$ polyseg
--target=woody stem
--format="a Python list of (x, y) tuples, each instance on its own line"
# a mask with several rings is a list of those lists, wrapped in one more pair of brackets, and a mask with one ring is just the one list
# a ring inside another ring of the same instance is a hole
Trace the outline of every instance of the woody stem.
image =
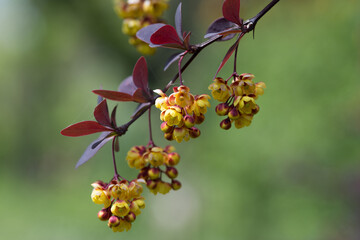
[(149, 131), (149, 141), (148, 145), (152, 147), (154, 147), (155, 146), (152, 135), (152, 131), (151, 120), (151, 105), (148, 111), (149, 112), (148, 115)]
[(114, 171), (115, 172), (114, 175), (114, 179), (119, 179), (120, 176), (120, 178), (122, 177), (118, 174), (117, 167), (115, 157), (115, 147), (116, 137), (114, 137), (112, 141), (112, 155), (113, 159)]

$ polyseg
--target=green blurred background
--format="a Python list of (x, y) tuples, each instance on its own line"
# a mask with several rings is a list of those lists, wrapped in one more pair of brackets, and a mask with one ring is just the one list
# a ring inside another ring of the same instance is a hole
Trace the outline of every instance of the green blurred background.
[[(341, 1), (327, 0), (281, 1), (257, 24), (255, 40), (249, 35), (240, 42), (238, 71), (255, 73), (256, 81), (266, 81), (267, 88), (264, 95), (258, 100), (261, 110), (249, 128), (225, 131), (217, 126), (221, 120), (212, 109), (207, 113), (205, 123), (199, 127), (203, 135), (198, 139), (182, 144), (173, 143), (182, 157), (179, 167), (182, 189), (164, 196), (145, 194), (147, 206), (128, 233), (113, 233), (96, 215), (101, 206), (91, 203), (91, 182), (100, 179), (108, 181), (113, 175), (110, 146), (106, 146), (84, 166), (74, 170), (75, 164), (85, 148), (96, 136), (69, 139), (58, 132), (67, 125), (80, 121), (93, 119), (92, 112), (96, 104), (96, 96), (90, 91), (101, 86), (105, 89), (116, 89), (121, 80), (131, 74), (134, 63), (140, 55), (130, 46), (121, 31), (121, 21), (114, 13), (111, 0), (63, 1), (37, 0), (0, 0), (0, 89), (1, 93), (0, 144), (0, 239), (191, 239), (312, 240), (360, 240), (360, 50), (360, 33), (359, 0)], [(184, 74), (185, 80), (195, 94), (209, 93), (207, 88), (231, 41), (215, 44), (202, 52)], [(221, 0), (183, 0), (184, 30), (192, 30), (192, 43), (200, 42), (209, 24), (216, 18), (221, 16)], [(124, 158), (130, 146), (147, 144), (146, 118), (140, 118), (120, 141), (122, 150), (117, 156), (121, 174), (129, 178), (136, 177), (136, 171), (127, 167)], [(177, 70), (173, 65), (165, 74), (160, 67), (172, 50), (159, 50), (156, 55), (147, 58), (150, 71), (151, 87), (161, 88)], [(242, 0), (241, 16), (247, 20), (259, 11), (270, 1), (255, 0)], [(132, 103), (119, 103), (118, 122), (126, 122), (136, 105)], [(164, 146), (169, 143), (162, 139), (159, 127), (158, 111), (154, 110), (155, 141), (159, 145)], [(178, 1), (172, 0), (166, 18), (171, 25)], [(227, 77), (232, 71), (232, 59), (221, 72), (219, 76)]]

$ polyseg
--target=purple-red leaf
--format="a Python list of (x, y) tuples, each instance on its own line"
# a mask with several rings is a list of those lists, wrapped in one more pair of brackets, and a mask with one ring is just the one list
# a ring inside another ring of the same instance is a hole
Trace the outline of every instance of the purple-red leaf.
[(94, 93), (103, 97), (107, 99), (118, 101), (133, 101), (133, 99), (132, 95), (125, 93), (116, 91), (106, 90), (93, 90)]
[(165, 25), (156, 31), (150, 38), (151, 43), (157, 45), (164, 45), (164, 47), (177, 48), (185, 49), (184, 48), (183, 43), (181, 39), (179, 37), (174, 27), (170, 25)]
[(94, 116), (98, 123), (99, 123), (102, 125), (111, 127), (111, 123), (109, 117), (109, 113), (107, 104), (106, 99), (102, 101), (96, 106), (96, 107), (94, 111)]
[(162, 23), (158, 23), (156, 24), (152, 24), (139, 30), (136, 34), (137, 38), (138, 38), (143, 41), (149, 44), (151, 44), (151, 43), (150, 39), (153, 33), (154, 33), (159, 29), (164, 26), (166, 25)]
[(116, 127), (116, 113), (117, 107), (116, 105), (113, 109), (112, 113), (111, 114), (111, 124)]
[[(232, 22), (231, 22), (224, 18), (220, 18), (216, 20), (208, 27), (207, 34), (203, 37), (207, 38), (218, 35), (221, 35), (229, 31), (231, 32), (237, 25)], [(219, 39), (219, 41), (224, 41), (232, 39), (236, 34), (232, 34), (234, 33), (228, 35), (223, 37), (224, 38)]]
[(177, 61), (183, 54), (184, 56), (184, 52), (180, 52), (182, 53), (176, 53), (170, 56), (164, 68), (164, 71), (166, 71), (170, 65)]
[(231, 56), (238, 45), (241, 38), (239, 38), (229, 49), (221, 63), (215, 75), (215, 78), (219, 72)]
[(141, 89), (137, 89), (133, 95), (132, 98), (133, 96), (133, 101), (140, 103), (143, 103), (148, 102), (151, 100), (147, 97), (147, 93)]
[(182, 22), (182, 15), (181, 11), (182, 3), (180, 2), (177, 8), (175, 16), (175, 25), (176, 31), (181, 40), (183, 40)]
[(110, 131), (112, 131), (112, 129), (107, 128), (101, 125), (98, 122), (94, 121), (84, 121), (69, 126), (61, 131), (61, 134), (65, 136), (75, 137), (87, 135), (99, 132)]
[(223, 15), (226, 19), (240, 26), (242, 25), (242, 23), (239, 16), (240, 8), (240, 0), (225, 0), (222, 7)]
[(134, 83), (133, 80), (132, 76), (127, 77), (125, 80), (124, 79), (121, 83), (118, 88), (118, 91), (121, 92), (126, 93), (130, 95), (131, 95), (135, 92), (137, 88)]
[(145, 91), (146, 93), (148, 90), (148, 72), (147, 65), (146, 61), (144, 57), (140, 57), (134, 67), (133, 72), (133, 76), (132, 74), (134, 84), (139, 88)]
[(99, 138), (91, 143), (87, 148), (79, 160), (76, 165), (76, 168), (83, 164), (93, 157), (105, 144), (106, 143), (115, 137), (115, 135), (111, 136), (109, 136), (109, 133), (102, 133)]

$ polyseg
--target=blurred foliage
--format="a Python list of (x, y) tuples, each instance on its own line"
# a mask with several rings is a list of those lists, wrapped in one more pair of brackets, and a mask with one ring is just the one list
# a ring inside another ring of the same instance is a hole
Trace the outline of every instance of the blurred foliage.
[[(0, 0), (0, 67), (1, 111), (0, 185), (4, 196), (0, 198), (1, 221), (0, 239), (112, 239), (116, 238), (137, 239), (170, 239), (335, 240), (360, 240), (360, 137), (359, 54), (360, 30), (359, 1), (351, 0), (345, 2), (330, 0), (281, 1), (258, 24), (254, 39), (249, 35), (240, 42), (238, 71), (255, 73), (256, 81), (265, 81), (268, 87), (259, 102), (261, 110), (249, 128), (225, 131), (217, 127), (221, 119), (211, 110), (206, 116), (206, 122), (201, 126), (202, 136), (191, 143), (174, 144), (182, 157), (179, 168), (183, 189), (164, 196), (147, 195), (147, 207), (128, 233), (113, 233), (95, 217), (100, 208), (90, 201), (91, 182), (100, 179), (107, 181), (112, 175), (110, 146), (106, 146), (87, 164), (75, 170), (75, 163), (94, 136), (79, 138), (65, 138), (58, 133), (61, 129), (72, 123), (93, 118), (92, 111), (96, 104), (96, 96), (90, 91), (101, 86), (105, 89), (116, 89), (121, 80), (130, 75), (139, 53), (127, 43), (127, 37), (121, 34), (121, 22), (113, 11), (111, 1), (90, 1)], [(183, 75), (186, 82), (195, 93), (205, 93), (220, 62), (231, 42), (215, 44), (203, 51)], [(199, 42), (212, 20), (221, 16), (221, 0), (204, 0), (194, 2), (184, 1), (184, 29), (193, 31), (193, 42)], [(121, 173), (126, 177), (135, 177), (136, 172), (128, 168), (123, 158), (131, 146), (146, 144), (146, 119), (142, 118), (130, 128), (126, 136), (121, 139), (121, 151), (117, 156)], [(160, 50), (155, 56), (147, 57), (150, 69), (150, 79), (152, 87), (162, 87), (177, 70), (173, 66), (165, 74), (160, 67), (172, 50)], [(241, 7), (241, 17), (250, 18), (264, 7), (269, 1), (244, 1)], [(127, 121), (136, 104), (119, 102), (119, 122)], [(169, 23), (173, 23), (173, 14), (178, 2), (172, 1), (167, 16)], [(232, 72), (231, 60), (219, 74), (225, 78)], [(156, 141), (161, 146), (168, 144), (162, 137), (160, 131), (155, 131)], [(157, 114), (153, 114), (154, 128), (160, 124)]]

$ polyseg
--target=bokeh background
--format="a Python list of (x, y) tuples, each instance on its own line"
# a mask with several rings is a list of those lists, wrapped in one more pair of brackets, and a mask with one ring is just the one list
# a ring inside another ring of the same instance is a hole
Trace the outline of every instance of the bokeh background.
[[(255, 73), (256, 80), (266, 82), (266, 93), (258, 100), (261, 110), (249, 128), (225, 131), (218, 126), (221, 119), (211, 110), (207, 113), (205, 123), (200, 126), (202, 137), (183, 144), (173, 143), (182, 157), (179, 167), (179, 180), (184, 184), (182, 189), (164, 196), (146, 194), (146, 208), (127, 233), (113, 233), (96, 215), (101, 206), (93, 204), (90, 198), (92, 182), (99, 179), (108, 181), (113, 175), (110, 146), (106, 146), (85, 165), (75, 170), (75, 164), (85, 148), (96, 136), (69, 139), (58, 132), (67, 125), (80, 121), (93, 119), (92, 112), (96, 104), (96, 96), (90, 91), (101, 86), (105, 89), (116, 89), (121, 80), (131, 74), (133, 66), (140, 55), (130, 46), (121, 31), (121, 21), (113, 11), (112, 1), (89, 0), (85, 1), (65, 0), (60, 1), (40, 0), (0, 0), (0, 93), (1, 98), (0, 139), (0, 239), (170, 239), (335, 240), (360, 240), (360, 47), (360, 28), (359, 1), (312, 0), (296, 1), (281, 1), (259, 22), (254, 39), (249, 35), (240, 42), (238, 71)], [(195, 94), (209, 93), (207, 88), (220, 62), (232, 41), (215, 44), (203, 51), (183, 75), (185, 80)], [(183, 0), (184, 29), (192, 31), (192, 43), (202, 42), (207, 27), (214, 19), (221, 16), (222, 0)], [(136, 177), (136, 170), (129, 169), (124, 159), (130, 146), (147, 144), (146, 119), (141, 117), (120, 140), (121, 150), (117, 157), (121, 174), (129, 178)], [(147, 58), (150, 70), (150, 85), (155, 88), (161, 88), (177, 70), (174, 66), (164, 73), (161, 68), (172, 50), (159, 50), (156, 55)], [(252, 17), (270, 1), (256, 0), (242, 0), (241, 16), (246, 19)], [(136, 105), (132, 103), (119, 103), (119, 122), (127, 121)], [(168, 144), (161, 136), (157, 109), (153, 117), (156, 143), (162, 146)], [(171, 5), (165, 17), (171, 25), (178, 0), (171, 0)], [(221, 72), (219, 76), (227, 77), (232, 71), (232, 59)]]

